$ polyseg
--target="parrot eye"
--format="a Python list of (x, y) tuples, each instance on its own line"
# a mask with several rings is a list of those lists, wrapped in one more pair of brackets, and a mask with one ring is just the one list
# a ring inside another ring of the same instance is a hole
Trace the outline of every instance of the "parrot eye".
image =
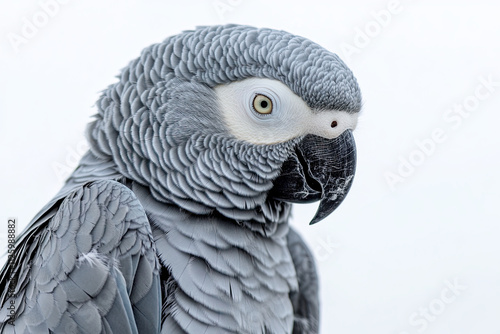
[(254, 97), (253, 104), (253, 109), (260, 114), (269, 114), (271, 113), (273, 109), (273, 105), (272, 100), (268, 97), (264, 95), (260, 94), (258, 94)]

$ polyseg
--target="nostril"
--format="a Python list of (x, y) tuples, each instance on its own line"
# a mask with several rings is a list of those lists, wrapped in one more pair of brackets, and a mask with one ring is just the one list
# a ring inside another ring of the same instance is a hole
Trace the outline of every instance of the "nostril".
[(335, 128), (338, 124), (337, 121), (334, 120), (331, 124), (331, 128)]

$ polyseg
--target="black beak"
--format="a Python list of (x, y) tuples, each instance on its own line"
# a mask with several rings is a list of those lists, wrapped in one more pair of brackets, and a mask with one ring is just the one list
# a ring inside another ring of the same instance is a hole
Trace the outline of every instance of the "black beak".
[(350, 189), (355, 172), (356, 162), (356, 151), (355, 142), (351, 131), (347, 130), (335, 139), (328, 139), (313, 135), (307, 135), (297, 146), (294, 153), (284, 162), (280, 175), (274, 180), (274, 186), (268, 195), (277, 200), (298, 203), (307, 203), (321, 200), (319, 207), (310, 224), (315, 224), (329, 215), (340, 205)]

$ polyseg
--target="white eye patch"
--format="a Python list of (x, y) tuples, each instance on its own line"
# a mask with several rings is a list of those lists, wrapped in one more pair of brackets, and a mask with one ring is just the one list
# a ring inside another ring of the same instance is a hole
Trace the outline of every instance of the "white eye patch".
[(235, 138), (255, 144), (273, 144), (287, 141), (297, 137), (309, 134), (313, 134), (327, 138), (335, 138), (348, 129), (354, 130), (357, 123), (358, 113), (351, 114), (343, 111), (333, 110), (312, 111), (305, 102), (284, 84), (277, 80), (261, 78), (249, 78), (243, 80), (217, 86), (214, 89), (218, 99), (219, 107), (229, 131)]

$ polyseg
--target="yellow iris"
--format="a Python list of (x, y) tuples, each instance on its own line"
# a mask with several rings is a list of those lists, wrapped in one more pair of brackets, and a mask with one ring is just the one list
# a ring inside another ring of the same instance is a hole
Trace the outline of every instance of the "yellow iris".
[(253, 107), (255, 111), (261, 114), (269, 114), (272, 112), (273, 108), (272, 100), (266, 96), (261, 94), (257, 94), (254, 99), (253, 102)]

